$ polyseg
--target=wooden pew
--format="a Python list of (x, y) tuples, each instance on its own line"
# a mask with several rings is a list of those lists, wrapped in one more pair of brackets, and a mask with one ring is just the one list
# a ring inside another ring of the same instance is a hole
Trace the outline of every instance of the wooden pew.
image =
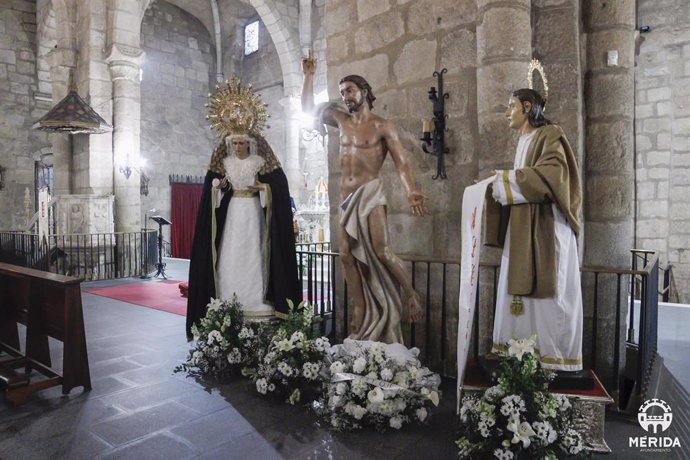
[[(0, 387), (4, 387), (5, 396), (14, 406), (23, 404), (33, 392), (62, 384), (62, 394), (67, 394), (75, 387), (80, 386), (89, 391), (91, 386), (84, 327), (81, 297), (80, 279), (7, 264), (0, 262), (0, 349), (12, 357), (0, 362)], [(63, 362), (62, 375), (52, 369), (48, 336), (63, 342)], [(20, 353), (18, 322), (26, 326), (25, 354)], [(31, 371), (41, 373), (46, 378), (31, 382)]]

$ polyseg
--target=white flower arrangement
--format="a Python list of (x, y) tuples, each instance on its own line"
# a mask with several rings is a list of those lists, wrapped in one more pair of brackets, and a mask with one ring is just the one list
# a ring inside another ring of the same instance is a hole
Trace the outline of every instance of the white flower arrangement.
[(213, 299), (209, 302), (206, 315), (193, 330), (197, 340), (186, 361), (175, 368), (175, 372), (182, 371), (221, 378), (231, 375), (235, 371), (252, 380), (257, 392), (263, 395), (279, 395), (289, 404), (312, 402), (319, 415), (324, 416), (332, 427), (339, 430), (359, 428), (369, 426), (380, 430), (399, 429), (406, 424), (427, 422), (432, 407), (439, 405), (440, 377), (421, 365), (417, 357), (419, 350), (409, 350), (400, 344), (387, 345), (374, 342), (345, 341), (351, 352), (345, 353), (345, 345), (334, 351), (326, 337), (314, 337), (313, 308), (305, 302), (295, 307), (291, 304), (287, 319), (279, 323), (244, 323), (240, 305), (234, 297), (230, 302)]
[(464, 396), (459, 416), (461, 436), (456, 442), (460, 459), (491, 458), (503, 460), (516, 459), (553, 459), (571, 456), (582, 457), (587, 455), (580, 435), (573, 427), (573, 410), (567, 396), (550, 394), (547, 387), (556, 374), (541, 367), (535, 349), (536, 335), (527, 339), (509, 340), (507, 355), (499, 356), (499, 376), (497, 384), (485, 390), (481, 396)]
[(415, 357), (410, 355), (405, 359), (389, 355), (384, 344), (346, 340), (346, 349), (341, 347), (333, 352), (328, 370), (330, 374), (330, 381), (324, 384), (324, 391), (321, 399), (314, 404), (317, 411), (335, 430), (352, 430), (370, 426), (382, 431), (390, 428), (397, 429), (408, 423), (424, 423), (428, 418), (430, 409), (439, 404), (439, 393), (440, 377), (422, 366)]
[[(241, 364), (246, 364), (252, 357), (247, 347), (256, 333), (250, 327), (244, 325), (241, 305), (235, 296), (229, 300), (211, 299), (207, 306), (207, 314), (200, 322), (192, 327), (192, 332), (197, 339), (194, 347), (189, 353), (187, 360), (175, 368), (174, 372), (186, 372), (212, 376), (219, 379), (225, 378), (234, 370), (238, 370)], [(243, 340), (240, 336), (245, 336), (248, 338)]]
[(257, 391), (262, 394), (276, 394), (283, 395), (288, 403), (293, 405), (302, 402), (305, 398), (314, 399), (321, 386), (320, 374), (325, 363), (324, 359), (330, 348), (330, 343), (326, 337), (312, 338), (313, 332), (313, 309), (308, 303), (302, 303), (295, 308), (289, 301), (290, 308), (289, 316), (267, 339), (267, 351), (256, 362), (256, 367), (246, 367), (243, 371), (243, 375), (250, 377), (256, 384)]

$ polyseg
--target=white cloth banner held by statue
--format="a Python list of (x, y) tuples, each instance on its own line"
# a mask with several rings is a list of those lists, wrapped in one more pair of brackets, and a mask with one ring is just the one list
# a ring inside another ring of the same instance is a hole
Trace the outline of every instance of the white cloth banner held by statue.
[(49, 205), (50, 197), (48, 187), (40, 188), (38, 194), (39, 204), (38, 229), (40, 245), (48, 244), (49, 228)]
[(482, 226), (485, 196), (487, 188), (494, 178), (492, 177), (465, 188), (462, 205), (461, 240), (461, 274), (459, 298), (459, 309), (457, 344), (457, 352), (458, 366), (457, 409), (459, 410), (461, 398), (461, 393), (468, 356), (475, 310), (479, 270), (479, 264), (482, 242)]

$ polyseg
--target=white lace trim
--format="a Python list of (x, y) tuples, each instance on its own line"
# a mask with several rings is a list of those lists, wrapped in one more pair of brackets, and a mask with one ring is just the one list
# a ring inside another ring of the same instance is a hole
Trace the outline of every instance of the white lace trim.
[(257, 174), (266, 160), (256, 155), (251, 155), (242, 161), (235, 156), (228, 156), (223, 161), (227, 177), (231, 185), (234, 190), (245, 190), (250, 186), (255, 184)]

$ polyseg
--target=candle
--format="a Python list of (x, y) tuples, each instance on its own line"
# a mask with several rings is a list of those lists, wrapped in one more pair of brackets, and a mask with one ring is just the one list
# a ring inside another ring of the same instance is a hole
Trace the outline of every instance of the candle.
[(423, 127), (422, 131), (425, 133), (430, 133), (431, 131), (431, 120), (426, 118), (422, 120), (423, 122)]

